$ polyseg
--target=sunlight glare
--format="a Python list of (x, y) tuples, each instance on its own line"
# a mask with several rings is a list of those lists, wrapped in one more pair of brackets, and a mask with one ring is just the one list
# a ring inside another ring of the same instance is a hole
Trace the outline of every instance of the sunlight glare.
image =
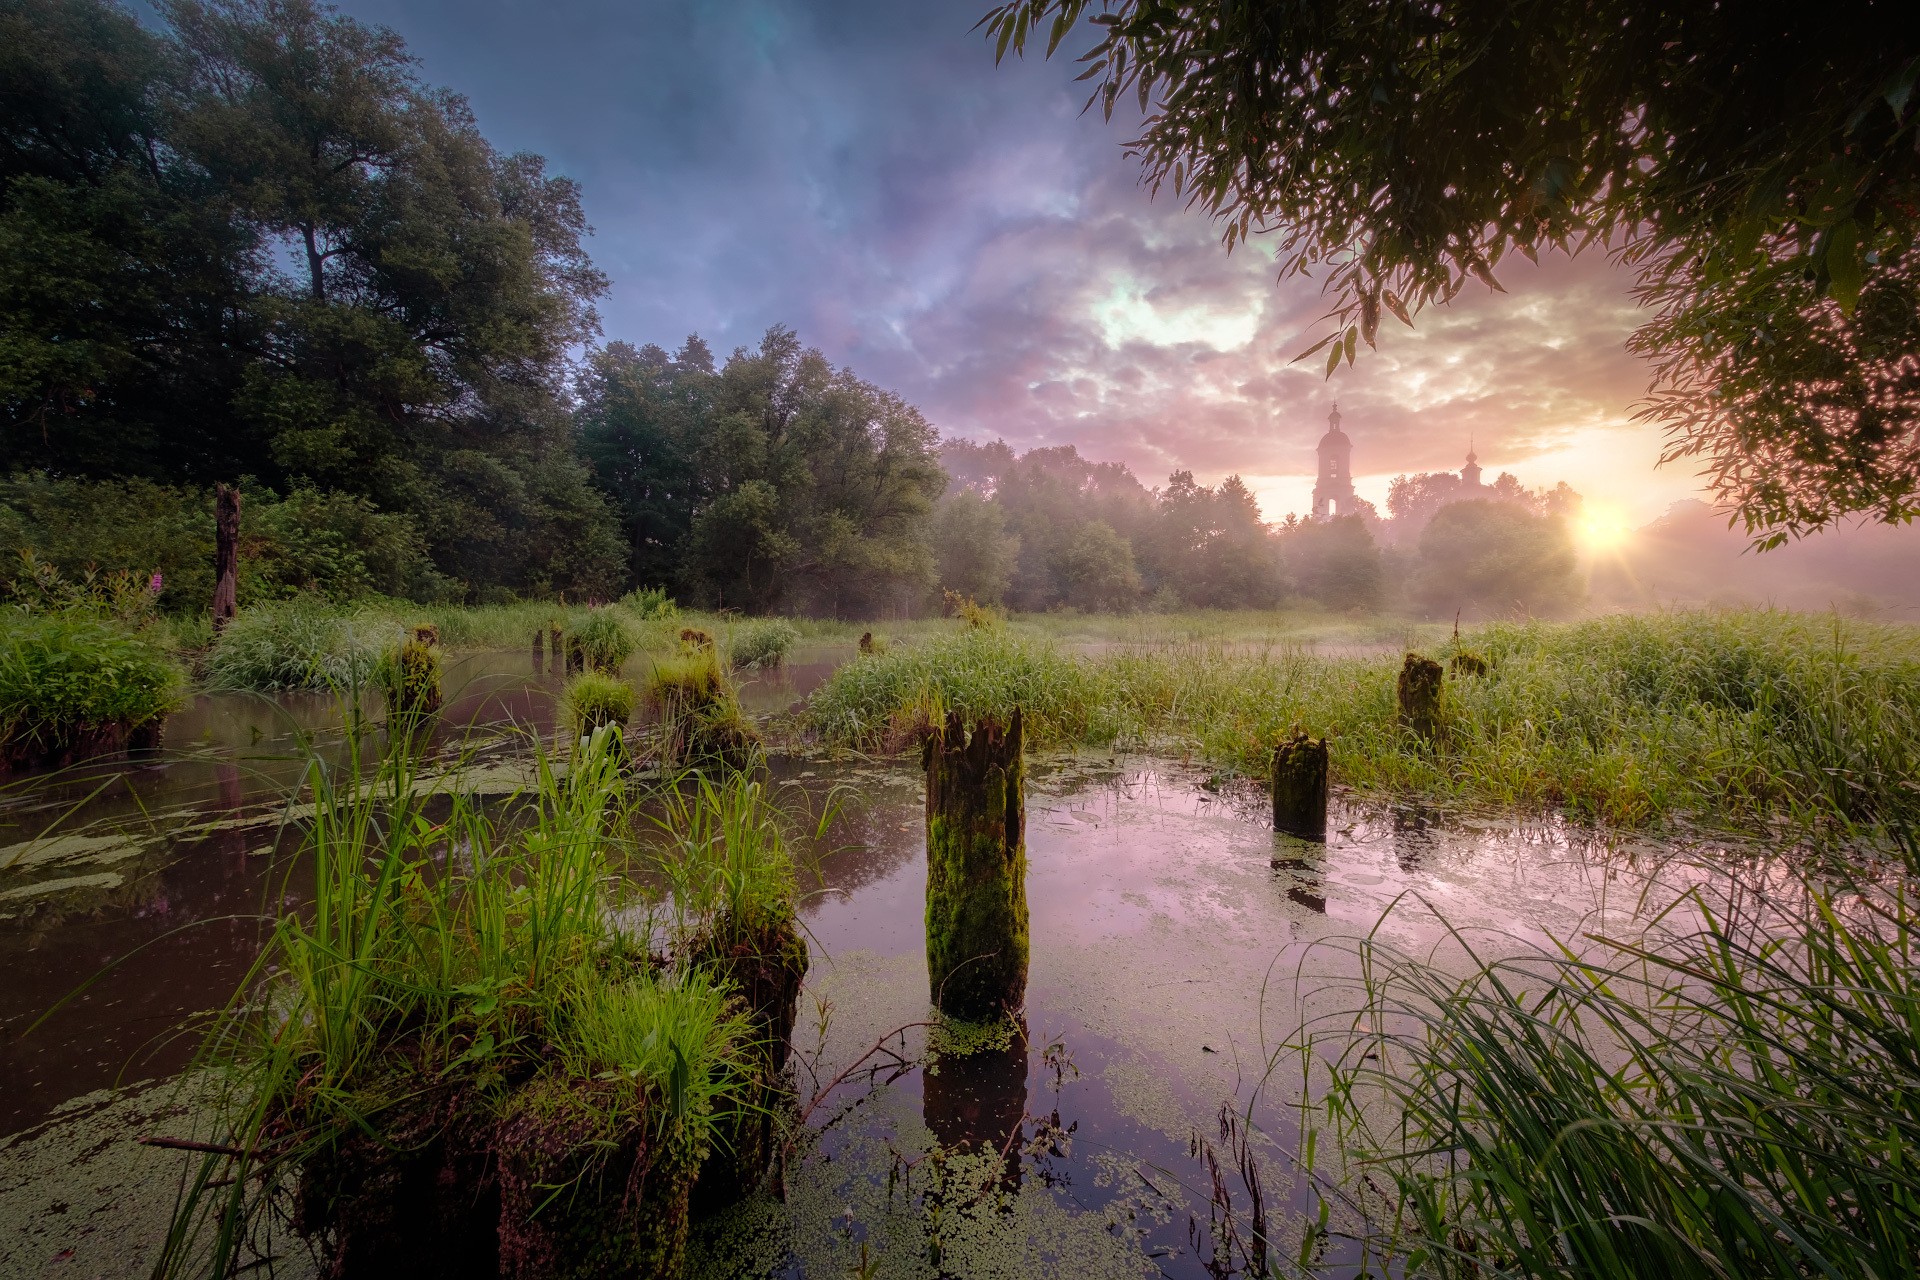
[(1590, 552), (1606, 552), (1618, 549), (1630, 536), (1631, 528), (1623, 512), (1610, 506), (1590, 502), (1585, 505), (1578, 522), (1578, 532), (1581, 543)]

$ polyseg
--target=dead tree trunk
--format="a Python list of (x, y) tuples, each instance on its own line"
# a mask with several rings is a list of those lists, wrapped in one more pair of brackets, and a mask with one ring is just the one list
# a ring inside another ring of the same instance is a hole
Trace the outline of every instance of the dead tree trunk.
[(237, 567), (241, 498), (237, 488), (222, 484), (215, 487), (215, 583), (212, 607), (212, 622), (215, 635), (221, 633), (237, 613)]
[(1312, 841), (1325, 841), (1329, 791), (1328, 751), (1325, 739), (1308, 737), (1304, 732), (1297, 732), (1276, 746), (1272, 766), (1273, 825), (1276, 830)]
[(1438, 730), (1440, 698), (1445, 671), (1440, 664), (1417, 654), (1408, 653), (1397, 683), (1398, 718), (1401, 726), (1411, 731), (1424, 743), (1432, 743)]
[(1023, 1005), (1029, 954), (1028, 915), (1025, 887), (1023, 730), (1018, 708), (1005, 728), (990, 716), (979, 719), (970, 736), (957, 713), (931, 732), (924, 746), (928, 872), (926, 907), (927, 951), (932, 999), (943, 1013), (962, 1020), (983, 1021), (1017, 1010)]

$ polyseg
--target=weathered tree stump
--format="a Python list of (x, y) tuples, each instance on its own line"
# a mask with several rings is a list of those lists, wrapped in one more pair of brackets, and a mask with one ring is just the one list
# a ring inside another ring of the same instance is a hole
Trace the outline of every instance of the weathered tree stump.
[(536, 629), (533, 633), (531, 651), (532, 672), (537, 675), (542, 673), (544, 666), (543, 648), (544, 630)]
[(414, 636), (390, 655), (384, 674), (385, 692), (390, 725), (397, 729), (411, 730), (438, 711), (442, 704), (441, 671), (438, 647), (420, 638), (434, 634), (434, 628), (423, 627), (415, 630)]
[(1453, 655), (1448, 664), (1455, 678), (1467, 676), (1485, 676), (1490, 668), (1486, 659), (1480, 655), (1469, 651), (1461, 651)]
[(1313, 841), (1325, 841), (1329, 791), (1328, 749), (1324, 738), (1312, 738), (1299, 730), (1276, 746), (1272, 766), (1273, 823), (1275, 830)]
[(427, 623), (414, 625), (412, 635), (415, 643), (430, 647), (438, 647), (440, 640), (437, 624)]
[(924, 746), (928, 872), (926, 906), (927, 951), (932, 998), (943, 1014), (962, 1020), (983, 1021), (1017, 1010), (1023, 1005), (1029, 953), (1028, 914), (1025, 887), (1023, 735), (1021, 713), (1016, 709), (1004, 730), (993, 717), (981, 717), (969, 736), (958, 713), (930, 732)]
[(563, 632), (557, 622), (550, 626), (549, 639), (549, 672), (553, 674), (561, 674), (563, 666), (563, 654), (562, 650)]
[(1411, 731), (1424, 742), (1431, 743), (1436, 736), (1439, 719), (1439, 704), (1445, 671), (1440, 664), (1416, 653), (1407, 653), (1397, 684), (1398, 715), (1400, 726)]
[(866, 631), (860, 636), (858, 649), (861, 654), (871, 654), (874, 650), (873, 636), (871, 631)]
[(586, 665), (585, 646), (577, 634), (568, 636), (566, 641), (565, 670), (567, 675), (571, 676), (583, 672)]
[(237, 614), (237, 566), (241, 497), (237, 488), (222, 484), (215, 489), (215, 583), (212, 606), (212, 622), (214, 634), (219, 635)]

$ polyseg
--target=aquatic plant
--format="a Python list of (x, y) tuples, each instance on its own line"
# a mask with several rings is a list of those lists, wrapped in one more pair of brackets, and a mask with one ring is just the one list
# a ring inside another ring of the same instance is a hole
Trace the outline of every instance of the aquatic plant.
[(60, 764), (85, 756), (117, 751), (144, 736), (152, 736), (183, 696), (185, 673), (158, 644), (115, 623), (82, 613), (31, 614), (0, 609), (0, 769)]
[(593, 609), (574, 629), (570, 640), (578, 644), (586, 667), (602, 674), (616, 675), (636, 647), (635, 641), (616, 612), (609, 608)]
[(737, 668), (772, 668), (782, 665), (799, 637), (798, 629), (785, 619), (764, 619), (738, 625), (729, 633), (727, 646), (731, 664)]
[(406, 753), (392, 753), (364, 778), (353, 755), (337, 771), (315, 761), (308, 778), (315, 800), (306, 847), (315, 881), (312, 911), (281, 917), (259, 962), (209, 1037), (202, 1062), (230, 1082), (202, 1167), (183, 1195), (160, 1274), (229, 1274), (254, 1223), (290, 1208), (294, 1227), (321, 1242), (334, 1270), (416, 1268), (427, 1274), (592, 1275), (615, 1263), (671, 1275), (682, 1247), (690, 1187), (734, 1092), (760, 1080), (741, 1056), (752, 1037), (725, 979), (684, 960), (664, 966), (648, 954), (646, 918), (633, 933), (621, 928), (611, 860), (635, 856), (610, 729), (597, 731), (562, 779), (540, 758), (538, 789), (501, 825), (473, 800), (419, 786)]
[(1398, 657), (1321, 657), (1290, 646), (1249, 646), (1207, 642), (1130, 644), (1079, 657), (1013, 629), (956, 634), (847, 663), (810, 699), (806, 722), (822, 740), (876, 750), (910, 745), (935, 708), (1002, 714), (1021, 704), (1034, 745), (1151, 746), (1260, 778), (1268, 773), (1272, 744), (1297, 726), (1328, 740), (1333, 782), (1376, 793), (1415, 794), (1437, 802), (1564, 810), (1584, 819), (1639, 826), (1673, 817), (1750, 828), (1778, 823), (1846, 832), (1920, 818), (1920, 792), (1901, 781), (1920, 775), (1920, 632), (1768, 611), (1606, 617), (1574, 624), (1494, 624), (1468, 637), (1489, 665), (1485, 675), (1446, 675), (1434, 726), (1442, 748), (1422, 749), (1396, 725)]
[(1359, 944), (1365, 983), (1357, 1018), (1302, 1041), (1319, 1104), (1306, 1117), (1378, 1195), (1356, 1193), (1367, 1222), (1355, 1230), (1386, 1274), (1638, 1277), (1664, 1275), (1884, 1277), (1909, 1271), (1920, 1244), (1920, 984), (1911, 890), (1788, 877), (1722, 894), (1692, 890), (1642, 937), (1589, 938), (1577, 948), (1480, 960), (1469, 948), (1467, 972), (1398, 953), (1376, 937)]
[(655, 659), (643, 691), (649, 705), (657, 711), (659, 720), (658, 753), (662, 762), (671, 766), (713, 764), (731, 768), (748, 768), (760, 749), (760, 735), (740, 707), (736, 692), (711, 643), (684, 651), (680, 656)]
[(210, 689), (236, 691), (316, 690), (361, 688), (369, 685), (383, 656), (394, 641), (398, 624), (377, 615), (346, 612), (315, 598), (301, 598), (243, 609), (221, 633), (206, 659), (205, 680)]
[(562, 695), (562, 702), (574, 735), (584, 736), (603, 726), (611, 726), (616, 733), (623, 732), (635, 709), (636, 693), (631, 685), (615, 676), (589, 671), (570, 679)]

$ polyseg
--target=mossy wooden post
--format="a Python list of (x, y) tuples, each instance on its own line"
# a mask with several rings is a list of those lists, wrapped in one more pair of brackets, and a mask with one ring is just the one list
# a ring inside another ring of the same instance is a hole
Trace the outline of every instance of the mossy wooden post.
[(562, 674), (563, 662), (562, 644), (563, 638), (562, 629), (558, 622), (550, 624), (549, 637), (549, 672), (553, 674)]
[(570, 676), (583, 672), (586, 665), (584, 644), (577, 634), (567, 636), (566, 645), (565, 666), (566, 674)]
[(414, 628), (412, 635), (392, 656), (387, 676), (387, 701), (390, 722), (402, 730), (410, 731), (439, 710), (442, 704), (441, 672), (436, 627), (426, 624)]
[(544, 665), (543, 650), (544, 630), (536, 629), (532, 636), (531, 659), (533, 673), (537, 675), (542, 673)]
[(214, 634), (220, 634), (237, 613), (237, 565), (241, 502), (240, 494), (237, 488), (222, 484), (215, 489), (215, 583), (212, 606), (212, 623)]
[(858, 644), (858, 651), (862, 654), (872, 654), (874, 650), (874, 643), (872, 631), (866, 631), (860, 636)]
[(1308, 737), (1303, 731), (1298, 731), (1275, 747), (1272, 768), (1273, 826), (1278, 831), (1313, 841), (1325, 841), (1328, 801), (1328, 752), (1325, 739)]
[(965, 1021), (985, 1021), (1022, 1007), (1029, 961), (1028, 912), (1025, 889), (1023, 729), (1018, 708), (1004, 728), (992, 716), (979, 719), (970, 736), (957, 713), (929, 734), (924, 747), (928, 873), (925, 917), (930, 984), (933, 1001), (944, 1014)]
[(1407, 653), (1397, 684), (1398, 718), (1401, 726), (1411, 731), (1424, 742), (1431, 743), (1436, 736), (1439, 717), (1439, 703), (1445, 671), (1439, 663), (1414, 653)]
[(1490, 666), (1484, 657), (1469, 651), (1461, 651), (1453, 655), (1448, 665), (1456, 678), (1471, 676), (1486, 676)]

